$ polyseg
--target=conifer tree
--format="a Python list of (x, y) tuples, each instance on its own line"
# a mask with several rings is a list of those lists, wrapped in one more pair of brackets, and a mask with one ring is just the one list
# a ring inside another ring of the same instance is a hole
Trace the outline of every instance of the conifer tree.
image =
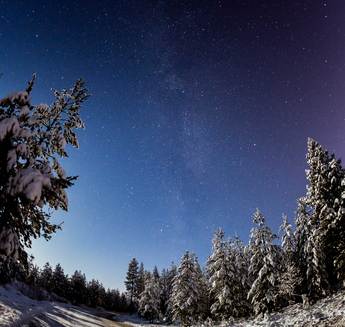
[(144, 291), (145, 287), (145, 272), (143, 263), (141, 261), (138, 272), (137, 287), (137, 292), (139, 296)]
[(171, 301), (173, 286), (173, 282), (175, 277), (177, 273), (177, 269), (176, 264), (172, 263), (169, 269), (163, 270), (161, 278), (161, 311), (165, 321), (169, 322), (172, 321), (172, 308)]
[(33, 264), (30, 264), (26, 280), (28, 284), (33, 286), (35, 287), (39, 285), (40, 275), (40, 271), (38, 266), (32, 263)]
[(153, 276), (145, 281), (145, 288), (140, 297), (139, 304), (139, 313), (144, 317), (152, 322), (160, 317), (160, 290), (159, 279)]
[(272, 242), (276, 237), (265, 223), (265, 219), (261, 212), (257, 209), (253, 216), (253, 223), (258, 226), (252, 229), (250, 239), (251, 253), (251, 257), (249, 269), (249, 273), (254, 281), (248, 294), (248, 298), (251, 302), (256, 315), (271, 312), (274, 308), (276, 303), (278, 270), (277, 263), (277, 251)]
[(62, 297), (66, 297), (67, 295), (67, 287), (68, 289), (67, 282), (67, 277), (64, 272), (64, 271), (60, 264), (57, 264), (53, 272), (52, 279), (52, 285), (51, 287), (53, 292), (58, 295)]
[(307, 252), (307, 248), (308, 240), (311, 235), (311, 222), (309, 218), (309, 210), (304, 197), (298, 199), (298, 207), (297, 207), (295, 223), (296, 227), (294, 234), (296, 250), (296, 260), (295, 260), (301, 279), (299, 284), (296, 279), (296, 288), (299, 289), (298, 294), (300, 295), (308, 293), (307, 280), (307, 261), (309, 257)]
[(172, 298), (171, 298), (173, 318), (176, 320), (180, 320), (183, 326), (190, 326), (192, 323), (197, 321), (204, 315), (205, 305), (206, 286), (202, 278), (201, 270), (195, 255), (187, 251), (182, 258), (173, 284)]
[(198, 318), (196, 318), (200, 321), (204, 321), (209, 314), (209, 298), (208, 293), (207, 280), (205, 275), (198, 261), (198, 257), (194, 255), (194, 265), (196, 273), (196, 282), (197, 288), (199, 292)]
[(102, 306), (104, 305), (105, 295), (105, 290), (102, 284), (97, 280), (93, 279), (87, 284), (88, 304), (89, 306), (94, 307)]
[(307, 171), (307, 181), (308, 179), (307, 193), (304, 199), (306, 216), (306, 230), (308, 230), (308, 234), (303, 248), (306, 265), (306, 284), (308, 296), (312, 301), (328, 294), (332, 289), (336, 288), (339, 281), (339, 270), (337, 266), (337, 260), (343, 252), (341, 244), (338, 240), (341, 233), (344, 228), (342, 222), (344, 218), (344, 203), (342, 197), (343, 192), (342, 183), (344, 176), (344, 171), (341, 166), (340, 161), (335, 159), (335, 155), (329, 155), (327, 151), (313, 139), (308, 139), (308, 146), (307, 161), (309, 168)]
[(207, 264), (207, 273), (209, 280), (209, 287), (211, 298), (211, 313), (216, 319), (221, 320), (227, 319), (231, 317), (242, 317), (247, 315), (250, 311), (250, 305), (247, 299), (247, 295), (250, 288), (248, 276), (248, 268), (249, 264), (248, 259), (244, 245), (237, 237), (233, 239), (225, 241), (223, 232), (220, 228), (214, 235), (213, 244), (213, 253), (209, 258)]
[(84, 274), (80, 271), (75, 271), (70, 280), (70, 300), (71, 298), (73, 304), (87, 304), (87, 296), (88, 298), (87, 289), (87, 284), (85, 274)]
[(29, 83), (25, 90), (15, 93), (0, 100), (0, 274), (5, 276), (9, 266), (19, 260), (23, 265), (27, 266), (27, 257), (25, 248), (30, 247), (32, 238), (44, 237), (48, 240), (60, 226), (50, 222), (50, 212), (47, 208), (67, 210), (68, 206), (67, 196), (65, 190), (72, 185), (76, 177), (67, 176), (59, 162), (60, 158), (67, 157), (67, 150), (66, 145), (78, 146), (75, 130), (84, 126), (79, 114), (80, 107), (87, 97), (87, 93), (84, 84), (80, 79), (71, 90), (54, 91), (55, 100), (52, 105), (32, 105), (30, 97), (35, 77)]
[(50, 292), (52, 290), (53, 282), (53, 271), (51, 266), (48, 261), (44, 266), (40, 274), (40, 286), (44, 288), (46, 290)]
[(283, 221), (280, 230), (282, 233), (281, 243), (282, 253), (283, 259), (280, 268), (280, 277), (279, 291), (280, 301), (283, 306), (298, 300), (296, 297), (297, 295), (298, 289), (301, 285), (302, 281), (300, 272), (298, 264), (296, 257), (297, 252), (295, 234), (293, 233), (291, 224), (289, 223), (286, 215), (283, 215)]
[(234, 305), (233, 301), (235, 300), (231, 293), (231, 289), (233, 288), (234, 276), (236, 272), (232, 269), (233, 265), (229, 262), (234, 259), (230, 250), (230, 246), (228, 246), (224, 240), (224, 231), (220, 229), (215, 232), (212, 243), (213, 243), (213, 251), (211, 255), (208, 259), (206, 271), (209, 280), (211, 300), (211, 308), (210, 306), (211, 313), (214, 317), (220, 320), (227, 319), (233, 315)]
[(238, 317), (244, 317), (249, 315), (252, 310), (251, 305), (247, 298), (247, 296), (251, 286), (249, 275), (250, 254), (249, 247), (244, 245), (244, 243), (236, 236), (231, 243), (233, 253), (235, 258), (232, 262), (234, 266), (234, 271), (237, 271), (234, 275), (234, 292), (235, 290), (234, 296), (236, 300), (234, 302), (234, 309), (233, 316)]
[(138, 262), (136, 258), (133, 258), (130, 262), (128, 268), (125, 284), (128, 296), (129, 296), (131, 308), (134, 309), (137, 304), (139, 295), (138, 292), (138, 281), (139, 275), (138, 266)]

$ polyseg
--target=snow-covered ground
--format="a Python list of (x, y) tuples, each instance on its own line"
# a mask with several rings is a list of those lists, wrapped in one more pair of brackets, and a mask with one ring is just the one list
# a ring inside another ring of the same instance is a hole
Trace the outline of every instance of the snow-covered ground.
[(103, 326), (108, 327), (116, 327), (125, 326), (114, 322), (104, 317), (109, 316), (105, 312), (74, 306), (64, 303), (45, 301), (37, 301), (24, 296), (14, 285), (8, 285), (4, 287), (0, 287), (0, 326), (19, 327), (31, 326), (54, 327), (99, 327)]
[[(17, 290), (19, 289), (11, 284), (4, 287), (0, 287), (0, 326), (18, 326), (71, 327), (75, 326), (84, 327), (124, 327), (128, 326), (163, 327), (163, 325), (154, 325), (144, 322), (133, 316), (113, 316), (105, 311), (93, 310), (88, 308), (73, 306), (68, 304), (55, 302), (33, 300), (25, 296)], [(298, 326), (309, 327), (313, 326), (324, 327), (345, 327), (345, 292), (341, 292), (322, 300), (305, 310), (301, 304), (294, 305), (287, 308), (282, 312), (276, 313), (262, 319), (248, 320), (222, 324), (221, 327), (255, 327), (264, 326), (277, 327)], [(212, 323), (206, 326), (215, 326)]]
[(322, 327), (345, 327), (345, 292), (339, 292), (339, 293), (324, 299), (309, 307), (304, 309), (302, 304), (291, 305), (281, 312), (272, 314), (265, 318), (226, 324), (223, 326), (230, 327), (257, 327), (261, 326), (280, 327), (280, 326), (285, 327), (289, 326), (294, 327), (300, 326), (307, 327), (315, 326)]

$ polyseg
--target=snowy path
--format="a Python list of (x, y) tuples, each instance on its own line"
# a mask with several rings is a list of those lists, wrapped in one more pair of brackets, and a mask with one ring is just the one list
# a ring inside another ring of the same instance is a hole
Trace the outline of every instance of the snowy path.
[(130, 325), (117, 322), (107, 318), (105, 314), (96, 310), (92, 310), (60, 304), (53, 305), (51, 307), (47, 306), (42, 306), (20, 316), (12, 315), (12, 319), (5, 321), (1, 317), (0, 322), (0, 326), (19, 327), (19, 326), (26, 327), (32, 327), (36, 326), (47, 327), (71, 327), (75, 326), (86, 327), (126, 327)]
[(44, 326), (55, 327), (68, 327), (72, 326), (89, 327), (129, 327), (128, 325), (116, 322), (100, 315), (97, 311), (91, 311), (78, 308), (78, 309), (70, 307), (66, 308), (58, 306), (55, 306), (54, 310), (47, 312), (41, 313), (32, 317), (28, 322), (24, 323), (15, 326), (31, 327), (35, 326), (39, 326), (46, 327)]
[(67, 304), (54, 302), (33, 300), (25, 296), (12, 286), (0, 287), (0, 326), (17, 327), (32, 327), (36, 326), (49, 327), (72, 327), (76, 326), (83, 327), (125, 327), (129, 325), (111, 320), (114, 316), (106, 311), (94, 310), (87, 308), (74, 306)]

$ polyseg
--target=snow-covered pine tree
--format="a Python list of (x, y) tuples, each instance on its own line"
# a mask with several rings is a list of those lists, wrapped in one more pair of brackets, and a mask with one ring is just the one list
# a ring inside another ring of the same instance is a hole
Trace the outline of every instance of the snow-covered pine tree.
[(235, 247), (233, 242), (227, 241), (224, 240), (224, 233), (222, 229), (218, 229), (215, 233), (213, 239), (213, 251), (207, 262), (207, 272), (211, 304), (210, 308), (212, 316), (219, 320), (224, 320), (233, 317), (239, 317), (243, 312), (243, 297), (246, 298), (246, 294), (243, 294), (243, 287), (239, 271), (237, 253), (239, 249)]
[(235, 259), (233, 262), (236, 272), (235, 276), (236, 283), (235, 292), (234, 292), (236, 300), (234, 312), (234, 316), (239, 317), (244, 317), (249, 315), (252, 310), (251, 305), (247, 298), (247, 296), (251, 286), (249, 275), (250, 253), (249, 246), (245, 246), (243, 242), (236, 236), (231, 243)]
[(308, 236), (305, 242), (304, 251), (306, 263), (306, 282), (309, 299), (314, 300), (326, 295), (337, 286), (338, 282), (337, 274), (338, 270), (335, 264), (339, 255), (342, 251), (339, 247), (339, 232), (344, 229), (343, 222), (345, 212), (344, 207), (344, 202), (342, 196), (342, 181), (344, 177), (344, 171), (341, 166), (340, 161), (335, 159), (335, 155), (329, 155), (327, 151), (313, 139), (308, 139), (308, 146), (307, 161), (309, 168), (306, 172), (308, 182), (307, 189), (307, 193), (304, 199), (306, 207)]
[(209, 257), (206, 264), (206, 273), (208, 280), (209, 289), (210, 297), (210, 309), (211, 313), (216, 319), (220, 319), (227, 318), (228, 313), (230, 310), (229, 305), (226, 301), (229, 291), (230, 286), (229, 285), (228, 270), (226, 248), (225, 250), (224, 234), (223, 230), (219, 228), (214, 234), (212, 241), (212, 253)]
[(183, 326), (189, 326), (193, 323), (199, 320), (204, 313), (205, 296), (206, 286), (202, 279), (200, 266), (198, 264), (196, 256), (194, 254), (187, 251), (183, 256), (179, 268), (178, 266), (177, 274), (174, 279), (171, 301), (172, 307), (173, 319), (181, 321)]
[(159, 319), (160, 315), (160, 290), (159, 279), (153, 276), (146, 280), (145, 281), (145, 287), (143, 292), (141, 293), (139, 303), (139, 313), (145, 318), (152, 322), (155, 320)]
[(295, 239), (292, 228), (291, 224), (288, 221), (288, 217), (285, 215), (283, 215), (283, 219), (282, 223), (280, 227), (280, 231), (282, 232), (281, 244), (283, 252), (286, 260), (291, 261), (295, 252)]
[(341, 182), (341, 196), (339, 200), (339, 204), (338, 209), (336, 213), (336, 217), (333, 226), (334, 230), (337, 231), (336, 238), (337, 244), (335, 245), (336, 251), (334, 261), (334, 266), (337, 279), (340, 285), (339, 286), (345, 287), (345, 175)]
[(132, 308), (133, 311), (137, 305), (139, 296), (138, 291), (138, 283), (139, 271), (138, 262), (136, 258), (133, 258), (129, 263), (128, 269), (126, 277), (125, 284), (128, 296), (130, 301), (130, 305)]
[(160, 308), (162, 315), (163, 319), (166, 320), (166, 317), (165, 317), (167, 310), (169, 297), (168, 284), (168, 274), (169, 270), (164, 268), (163, 268), (161, 273), (160, 280), (161, 289), (160, 298)]
[(282, 257), (280, 268), (279, 285), (279, 292), (280, 302), (282, 306), (284, 306), (292, 302), (299, 300), (297, 295), (298, 289), (301, 285), (302, 281), (297, 259), (296, 258), (296, 242), (295, 235), (293, 232), (291, 224), (289, 223), (286, 215), (283, 215), (283, 221), (280, 227), (281, 235), (282, 235), (281, 239)]
[(169, 269), (163, 270), (161, 278), (161, 310), (163, 317), (164, 321), (171, 322), (172, 320), (172, 308), (171, 301), (173, 286), (173, 282), (175, 277), (177, 273), (177, 269), (176, 264), (172, 263)]
[(332, 257), (332, 262), (333, 274), (331, 274), (331, 283), (333, 287), (345, 287), (345, 171), (341, 166), (341, 161), (337, 160), (333, 157), (330, 164), (331, 168), (331, 171), (328, 176), (331, 180), (332, 187), (331, 191), (334, 198), (333, 206), (334, 214), (334, 218), (329, 229), (329, 235), (330, 243), (327, 247), (332, 251), (327, 251), (331, 253)]
[(295, 222), (296, 227), (294, 232), (294, 236), (296, 245), (296, 253), (295, 261), (301, 278), (299, 285), (296, 279), (296, 287), (299, 295), (306, 294), (308, 293), (307, 280), (306, 276), (307, 268), (307, 259), (308, 261), (307, 246), (308, 240), (311, 235), (311, 225), (309, 210), (304, 197), (298, 199), (298, 203)]
[(137, 291), (139, 296), (144, 291), (145, 287), (145, 274), (144, 265), (141, 261), (138, 271), (137, 286)]
[(196, 273), (197, 288), (199, 291), (199, 303), (198, 310), (199, 314), (197, 320), (202, 321), (204, 321), (209, 314), (209, 298), (208, 293), (207, 280), (205, 275), (198, 261), (198, 259), (194, 254), (194, 265)]
[(278, 275), (277, 258), (277, 250), (273, 243), (273, 241), (276, 237), (265, 223), (265, 219), (261, 212), (257, 209), (253, 216), (253, 223), (258, 225), (251, 230), (250, 240), (251, 256), (249, 270), (249, 274), (254, 281), (248, 294), (248, 298), (252, 303), (254, 312), (256, 315), (270, 312), (275, 308), (277, 292), (277, 279)]
[(75, 130), (84, 126), (79, 114), (80, 106), (88, 96), (83, 81), (78, 80), (71, 90), (54, 91), (55, 101), (50, 105), (43, 104), (37, 105), (31, 105), (30, 97), (35, 77), (29, 83), (25, 90), (15, 93), (0, 100), (0, 260), (0, 268), (5, 275), (9, 264), (18, 260), (23, 264), (27, 264), (27, 256), (24, 247), (30, 247), (32, 238), (36, 238), (42, 236), (48, 239), (60, 226), (50, 222), (50, 212), (47, 208), (67, 210), (68, 204), (65, 190), (72, 185), (76, 177), (67, 176), (59, 162), (59, 158), (67, 156), (66, 145), (78, 146)]

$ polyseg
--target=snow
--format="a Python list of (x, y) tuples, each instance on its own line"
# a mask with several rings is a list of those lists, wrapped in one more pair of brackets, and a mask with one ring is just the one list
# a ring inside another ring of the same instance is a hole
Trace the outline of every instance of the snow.
[(343, 291), (322, 300), (313, 305), (308, 308), (304, 309), (302, 304), (291, 305), (281, 312), (271, 314), (261, 319), (259, 318), (253, 320), (241, 321), (235, 323), (225, 324), (222, 326), (231, 327), (248, 327), (271, 326), (279, 327), (296, 326), (302, 326), (306, 327), (313, 326), (324, 327), (329, 326), (339, 326), (337, 327), (345, 326), (345, 292)]
[[(222, 324), (216, 325), (213, 323), (195, 326), (196, 327), (261, 327), (296, 327), (300, 326), (307, 327), (315, 326), (320, 327), (325, 327), (329, 326), (338, 327), (345, 327), (345, 290), (320, 301), (306, 309), (302, 308), (302, 304), (296, 304), (288, 307), (281, 312), (275, 313), (251, 320), (240, 320), (233, 322), (223, 322)], [(157, 325), (146, 323), (133, 316), (121, 316), (118, 320), (134, 327), (144, 326), (148, 327), (165, 326), (161, 324)]]
[(70, 305), (70, 304), (46, 301), (39, 301), (28, 298), (18, 291), (18, 287), (15, 285), (7, 285), (3, 287), (0, 287), (0, 326), (16, 327), (23, 326), (33, 326), (72, 327), (74, 326), (83, 327), (118, 326), (114, 323), (101, 317), (105, 312), (99, 310), (80, 307)]
[(0, 123), (0, 141), (1, 141), (10, 133), (16, 134), (19, 130), (19, 125), (18, 121), (16, 117), (9, 117), (11, 118), (6, 118), (1, 120)]
[[(108, 320), (103, 318), (105, 311), (74, 306), (64, 303), (44, 301), (37, 301), (29, 298), (20, 293), (16, 285), (7, 285), (0, 288), (0, 326), (7, 326), (11, 327), (28, 326), (30, 322), (35, 321), (36, 325), (41, 326), (53, 327), (57, 326), (64, 327), (68, 327), (77, 326), (81, 327), (120, 326), (115, 322), (120, 322), (122, 326), (145, 327), (162, 327), (165, 325), (159, 324), (151, 324), (142, 320), (138, 317), (134, 315), (118, 315), (114, 314), (112, 317), (115, 321)], [(332, 326), (336, 326), (340, 327), (345, 325), (345, 290), (322, 300), (306, 309), (300, 304), (290, 306), (281, 312), (271, 314), (264, 317), (251, 320), (244, 320), (219, 324), (218, 327), (254, 327), (273, 326), (277, 327), (300, 326), (308, 327), (315, 326), (321, 327)], [(213, 322), (205, 327), (216, 326)]]
[[(142, 319), (136, 315), (121, 315), (119, 316), (114, 316), (114, 319), (119, 322), (123, 323), (129, 326), (138, 327), (163, 327), (168, 325), (160, 324), (156, 324), (150, 323)], [(172, 326), (174, 325), (170, 325), (168, 326)]]
[[(291, 305), (281, 312), (273, 313), (262, 318), (258, 318), (250, 320), (237, 320), (233, 322), (223, 322), (222, 324), (216, 325), (212, 323), (201, 325), (200, 324), (194, 327), (274, 327), (295, 327), (299, 326), (308, 327), (314, 326), (321, 327), (345, 327), (345, 290), (320, 301), (306, 309), (303, 308), (302, 304)], [(117, 321), (121, 321), (134, 327), (152, 327), (165, 326), (161, 324), (157, 325), (146, 323), (135, 317), (136, 316), (122, 316), (117, 318)]]
[(38, 204), (41, 198), (42, 191), (44, 187), (50, 187), (51, 185), (50, 176), (46, 174), (42, 174), (40, 170), (30, 167), (28, 168), (18, 170), (18, 172), (15, 176), (10, 178), (10, 185), (11, 195), (14, 195), (22, 193), (29, 199), (35, 203)]
[(18, 237), (16, 233), (10, 228), (3, 228), (0, 233), (0, 259), (11, 257), (16, 260), (17, 260), (18, 256)]

